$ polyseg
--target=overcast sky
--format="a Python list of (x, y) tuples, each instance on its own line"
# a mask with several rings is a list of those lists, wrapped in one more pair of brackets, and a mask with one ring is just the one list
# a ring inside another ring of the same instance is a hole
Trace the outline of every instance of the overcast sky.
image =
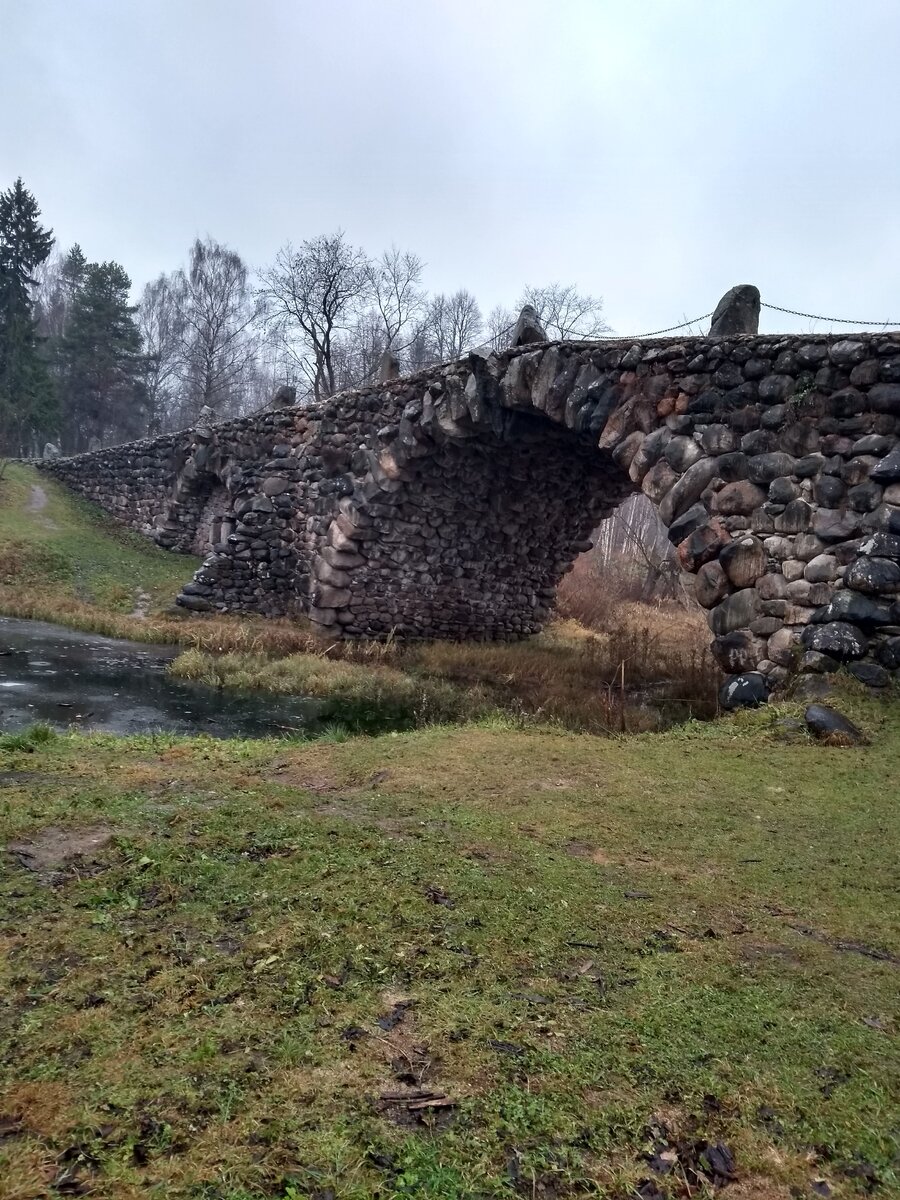
[[(484, 307), (513, 302), (524, 284), (559, 280), (604, 297), (607, 320), (621, 333), (644, 332), (707, 312), (732, 283), (755, 282), (769, 302), (831, 315), (900, 321), (900, 0), (542, 0), (0, 0), (0, 189), (21, 175), (64, 246), (78, 240), (89, 258), (120, 260), (138, 286), (181, 263), (193, 236), (210, 234), (239, 250), (253, 267), (267, 264), (281, 244), (340, 228), (373, 253), (395, 243), (422, 256), (431, 290), (472, 289)], [(810, 323), (764, 313), (762, 329), (808, 329)]]

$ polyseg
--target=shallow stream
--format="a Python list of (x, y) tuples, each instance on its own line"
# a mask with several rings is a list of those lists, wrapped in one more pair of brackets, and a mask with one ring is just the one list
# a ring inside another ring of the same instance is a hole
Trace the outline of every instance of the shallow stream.
[(107, 638), (41, 622), (0, 617), (0, 732), (15, 732), (41, 722), (59, 729), (72, 728), (126, 734), (161, 732), (243, 738), (314, 732), (323, 709), (322, 702), (311, 699), (225, 691), (174, 679), (167, 674), (167, 666), (179, 652), (179, 647), (152, 645)]

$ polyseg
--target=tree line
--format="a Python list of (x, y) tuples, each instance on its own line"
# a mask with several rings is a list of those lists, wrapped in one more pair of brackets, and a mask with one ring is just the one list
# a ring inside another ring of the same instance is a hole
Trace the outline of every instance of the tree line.
[(474, 294), (463, 288), (452, 294), (429, 294), (424, 283), (424, 263), (415, 253), (394, 247), (375, 257), (350, 241), (342, 231), (283, 246), (271, 265), (253, 272), (237, 252), (210, 237), (195, 239), (184, 265), (147, 283), (136, 303), (131, 303), (131, 280), (121, 263), (90, 261), (79, 244), (61, 249), (43, 223), (37, 202), (20, 179), (0, 195), (0, 453), (38, 455), (48, 439), (69, 453), (190, 426), (205, 405), (222, 418), (260, 410), (281, 385), (295, 388), (299, 402), (322, 399), (374, 380), (387, 354), (404, 373), (456, 358), (475, 345), (506, 346), (519, 307), (531, 303), (551, 338), (592, 337), (606, 330), (600, 299), (561, 284), (525, 287), (513, 310), (498, 305), (485, 316)]

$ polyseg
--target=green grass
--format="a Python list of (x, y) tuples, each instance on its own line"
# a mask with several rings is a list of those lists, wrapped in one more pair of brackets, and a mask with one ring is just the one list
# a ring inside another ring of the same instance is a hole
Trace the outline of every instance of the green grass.
[[(618, 728), (605, 683), (621, 661), (642, 684), (664, 670), (702, 696), (709, 681), (686, 624), (671, 635), (671, 614), (639, 615), (599, 638), (565, 625), (520, 646), (317, 647), (300, 623), (129, 616), (138, 587), (163, 609), (195, 565), (125, 532), (33, 470), (13, 463), (0, 483), (0, 611), (118, 635), (186, 643), (177, 673), (214, 684), (332, 696), (335, 719), (314, 742), (55, 735), (42, 727), (0, 739), (0, 1199), (27, 1200), (78, 1193), (106, 1200), (423, 1200), (597, 1196), (787, 1200), (808, 1195), (899, 1195), (897, 808), (900, 707), (847, 684), (838, 702), (871, 736), (861, 749), (823, 748), (779, 723), (801, 711), (789, 704), (651, 736), (599, 738), (561, 728)], [(411, 731), (359, 738), (388, 714)], [(726, 1146), (737, 1178), (718, 1181), (711, 1165)], [(27, 509), (34, 483), (49, 496), (42, 512)], [(417, 1109), (395, 1098), (425, 1092), (436, 1102)]]
[[(95, 507), (68, 492), (49, 477), (23, 464), (9, 463), (0, 482), (0, 605), (5, 611), (37, 588), (47, 603), (55, 597), (123, 615), (134, 611), (138, 588), (148, 595), (152, 607), (169, 604), (200, 563), (188, 556), (177, 556), (161, 550), (139, 535), (126, 530), (103, 517)], [(30, 507), (33, 487), (42, 488), (48, 501), (41, 510)]]
[[(825, 1179), (835, 1196), (897, 1195), (898, 1052), (897, 764), (900, 760), (900, 708), (848, 691), (840, 703), (872, 736), (868, 747), (842, 750), (784, 738), (779, 722), (791, 707), (624, 740), (484, 724), (358, 739), (336, 729), (329, 741), (306, 744), (69, 736), (0, 749), (0, 839), (16, 844), (49, 830), (107, 831), (109, 844), (41, 875), (12, 860), (0, 879), (0, 1196), (14, 1200), (57, 1194), (69, 1176), (92, 1197), (227, 1200), (310, 1198), (630, 1197), (649, 1178), (669, 1197), (712, 1196), (707, 1146), (726, 1145), (737, 1164), (724, 1198), (813, 1196), (812, 1182)], [(447, 1099), (445, 1106), (410, 1111), (387, 1097), (422, 1088)], [(668, 1146), (680, 1165), (666, 1178), (655, 1174), (646, 1157)]]

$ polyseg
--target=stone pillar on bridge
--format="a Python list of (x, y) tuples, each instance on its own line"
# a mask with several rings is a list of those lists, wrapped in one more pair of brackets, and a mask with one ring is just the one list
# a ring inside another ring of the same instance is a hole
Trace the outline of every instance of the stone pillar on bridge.
[(712, 316), (709, 336), (748, 335), (758, 335), (761, 301), (760, 292), (754, 285), (742, 284), (732, 288), (721, 298)]

